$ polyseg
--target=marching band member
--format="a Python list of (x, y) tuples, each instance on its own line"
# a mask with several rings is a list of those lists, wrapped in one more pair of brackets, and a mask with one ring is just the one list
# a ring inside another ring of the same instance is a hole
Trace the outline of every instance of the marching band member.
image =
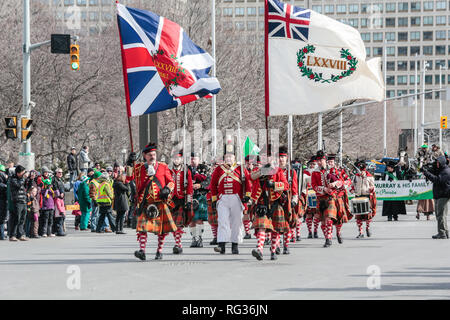
[[(244, 204), (249, 202), (251, 193), (250, 178), (248, 172), (245, 168), (242, 176), (241, 172), (242, 166), (236, 164), (234, 150), (234, 145), (227, 143), (224, 156), (224, 164), (218, 166), (214, 171), (211, 177), (211, 182), (210, 186), (212, 201), (212, 207), (217, 209), (218, 223), (218, 230), (217, 237), (218, 247), (214, 248), (215, 252), (225, 253), (225, 246), (227, 242), (232, 242), (232, 254), (239, 254), (238, 247), (238, 243), (242, 242), (242, 235), (241, 235)], [(244, 174), (245, 182), (241, 180)]]
[(363, 222), (366, 221), (366, 231), (367, 237), (371, 237), (370, 228), (370, 224), (372, 220), (376, 213), (376, 205), (375, 182), (374, 178), (366, 169), (367, 165), (365, 161), (361, 160), (356, 162), (355, 165), (360, 171), (355, 175), (353, 184), (352, 189), (356, 197), (368, 197), (370, 205), (370, 213), (361, 215), (355, 215), (356, 222), (359, 230), (359, 234), (356, 238), (364, 238), (363, 229)]
[(193, 217), (192, 202), (193, 198), (193, 186), (191, 173), (188, 169), (186, 173), (187, 182), (185, 187), (185, 169), (183, 165), (183, 151), (180, 151), (173, 154), (172, 161), (172, 168), (170, 169), (173, 179), (175, 185), (174, 189), (173, 198), (174, 206), (171, 210), (172, 216), (177, 227), (176, 231), (172, 233), (175, 240), (175, 245), (173, 249), (173, 254), (180, 254), (183, 252), (181, 240), (183, 232), (183, 229), (189, 225)]
[(193, 184), (194, 193), (193, 196), (193, 202), (194, 216), (190, 225), (190, 230), (192, 237), (192, 242), (190, 247), (203, 247), (202, 237), (204, 230), (203, 222), (208, 220), (208, 207), (206, 195), (209, 191), (209, 185), (210, 179), (209, 168), (204, 164), (200, 164), (200, 154), (194, 151), (191, 155), (191, 165), (188, 167), (191, 173)]
[[(297, 173), (294, 169), (290, 169), (290, 179), (288, 179), (288, 151), (286, 147), (282, 146), (279, 149), (279, 166), (289, 184), (289, 190), (282, 193), (282, 204), (284, 212), (286, 213), (288, 218), (288, 222), (290, 226), (289, 231), (283, 234), (283, 254), (289, 254), (289, 243), (294, 229), (295, 230), (298, 218), (298, 178)], [(289, 196), (288, 192), (292, 193)]]
[(332, 223), (335, 225), (338, 243), (342, 244), (343, 240), (341, 236), (341, 231), (342, 225), (352, 218), (349, 207), (348, 197), (346, 188), (351, 187), (352, 182), (349, 178), (344, 170), (336, 167), (335, 159), (337, 155), (333, 154), (329, 154), (327, 158), (327, 163), (329, 170), (329, 178), (331, 181), (330, 186), (334, 190), (337, 212), (336, 220)]
[(137, 224), (136, 229), (140, 250), (135, 251), (135, 256), (141, 260), (146, 260), (145, 250), (147, 239), (147, 232), (155, 233), (158, 237), (158, 246), (155, 259), (162, 259), (162, 251), (164, 240), (168, 233), (176, 231), (177, 227), (174, 222), (167, 203), (174, 188), (174, 182), (170, 170), (166, 164), (157, 161), (157, 146), (153, 143), (149, 143), (142, 151), (145, 162), (137, 163), (132, 167), (137, 158), (134, 152), (130, 153), (127, 163), (127, 181), (134, 180), (136, 181), (138, 209), (137, 207)]
[(322, 229), (325, 239), (324, 247), (328, 247), (332, 245), (332, 232), (333, 220), (336, 220), (337, 215), (337, 211), (334, 191), (331, 187), (328, 178), (327, 163), (327, 159), (323, 151), (319, 150), (316, 157), (320, 168), (312, 173), (311, 182), (312, 187), (316, 194), (317, 200), (318, 212), (320, 216)]
[[(251, 221), (251, 204), (246, 203), (244, 204), (245, 208), (243, 216), (243, 222), (245, 233), (245, 235), (243, 239), (251, 239), (250, 229)], [(250, 156), (251, 155), (247, 155), (245, 158), (245, 166), (246, 170), (250, 173), (255, 170), (256, 170), (256, 167), (254, 163), (255, 158)], [(251, 178), (249, 179), (250, 185), (250, 186), (252, 186), (252, 182)], [(250, 188), (249, 190), (251, 190), (251, 187)]]
[(289, 186), (282, 170), (274, 165), (271, 160), (270, 152), (270, 144), (267, 150), (267, 164), (256, 171), (252, 172), (251, 176), (254, 181), (252, 191), (251, 199), (256, 204), (255, 213), (255, 219), (254, 226), (257, 239), (257, 249), (252, 250), (252, 255), (258, 260), (263, 260), (263, 250), (266, 233), (266, 230), (271, 232), (271, 260), (277, 260), (276, 249), (280, 239), (280, 235), (289, 232), (289, 225), (286, 219), (285, 213), (279, 201), (283, 191), (288, 190)]
[[(318, 234), (317, 232), (320, 222), (320, 217), (319, 213), (316, 209), (309, 206), (307, 201), (308, 199), (308, 193), (311, 191), (315, 192), (312, 187), (311, 181), (312, 173), (318, 170), (318, 165), (317, 165), (315, 156), (313, 156), (307, 164), (309, 168), (304, 171), (304, 175), (302, 195), (302, 201), (303, 205), (306, 209), (305, 210), (306, 222), (308, 230), (308, 238), (318, 238)], [(314, 223), (314, 234), (312, 231), (312, 226)]]

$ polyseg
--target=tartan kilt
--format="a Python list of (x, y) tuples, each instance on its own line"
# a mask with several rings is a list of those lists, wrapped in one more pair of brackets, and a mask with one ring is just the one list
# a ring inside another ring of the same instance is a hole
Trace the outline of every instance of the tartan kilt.
[(206, 195), (197, 195), (199, 196), (194, 196), (194, 199), (198, 200), (199, 204), (199, 205), (198, 209), (194, 211), (194, 214), (193, 221), (201, 220), (204, 221), (208, 221), (208, 207), (207, 202)]
[(174, 208), (170, 210), (175, 224), (180, 229), (187, 227), (191, 223), (193, 216), (193, 211), (191, 210), (190, 212), (186, 213), (184, 209), (184, 201), (180, 199), (180, 200), (174, 200), (175, 206)]
[(218, 226), (218, 219), (217, 210), (213, 210), (212, 206), (212, 202), (211, 200), (207, 200), (208, 214), (208, 222), (209, 224), (214, 226)]
[(338, 225), (343, 223), (347, 223), (348, 221), (352, 219), (353, 215), (348, 211), (349, 207), (345, 200), (347, 198), (344, 196), (336, 196), (335, 201), (337, 211), (336, 220), (335, 218), (334, 224)]
[(274, 230), (272, 222), (272, 219), (270, 219), (266, 216), (259, 217), (258, 215), (254, 214), (254, 220), (251, 227), (255, 229), (255, 235), (256, 235), (258, 230), (261, 229), (266, 229), (267, 232), (271, 232)]
[(306, 196), (303, 192), (299, 198), (299, 202), (297, 206), (297, 210), (298, 216), (299, 218), (304, 216), (307, 210), (307, 207)]
[(298, 214), (298, 207), (297, 205), (294, 209), (291, 205), (291, 214), (287, 213), (289, 212), (288, 209), (287, 205), (285, 205), (283, 206), (283, 210), (286, 214), (285, 215), (285, 220), (287, 221), (290, 228), (295, 228), (296, 226), (299, 215)]
[[(285, 211), (283, 210), (282, 206), (278, 205), (277, 206), (273, 213), (272, 218), (272, 223), (274, 231), (280, 234), (288, 233), (290, 231), (289, 222), (290, 222), (286, 217)], [(291, 219), (294, 216), (296, 215), (291, 215)]]
[(372, 219), (376, 214), (376, 197), (375, 193), (371, 193), (369, 197), (369, 203), (370, 205), (371, 213), (363, 215), (356, 215), (355, 218), (357, 220), (366, 221)]
[(316, 210), (318, 214), (318, 216), (321, 221), (325, 221), (326, 218), (332, 219), (334, 222), (337, 218), (338, 212), (337, 206), (336, 204), (337, 200), (336, 196), (328, 196), (324, 197), (318, 197), (317, 202), (317, 208)]
[(177, 230), (177, 226), (174, 222), (172, 215), (169, 208), (165, 203), (160, 202), (158, 203), (154, 203), (158, 208), (160, 215), (156, 218), (152, 219), (148, 219), (143, 212), (137, 219), (137, 223), (136, 230), (138, 232), (148, 232), (156, 234), (163, 234), (173, 232)]

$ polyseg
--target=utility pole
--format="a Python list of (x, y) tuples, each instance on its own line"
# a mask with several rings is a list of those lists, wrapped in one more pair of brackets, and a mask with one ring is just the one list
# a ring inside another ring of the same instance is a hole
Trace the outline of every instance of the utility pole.
[(414, 155), (418, 154), (417, 153), (418, 141), (418, 130), (417, 126), (418, 108), (418, 95), (417, 97), (418, 91), (418, 70), (417, 66), (418, 62), (418, 55), (416, 52), (415, 57), (415, 107), (414, 126)]
[(322, 125), (323, 115), (321, 111), (318, 116), (318, 150), (322, 150)]
[[(216, 160), (217, 154), (217, 139), (216, 132), (217, 128), (216, 121), (216, 95), (213, 95), (212, 98), (212, 155), (214, 160)], [(215, 16), (216, 12), (215, 5), (215, 0), (211, 0), (212, 8), (211, 14), (212, 16), (212, 56), (214, 60), (214, 63), (212, 67), (212, 77), (216, 78), (216, 64), (215, 41)]]
[[(442, 115), (442, 91), (440, 91), (439, 94), (439, 112), (440, 116), (439, 119), (441, 119)], [(439, 82), (439, 89), (442, 90), (442, 70), (444, 70), (447, 68), (444, 66), (440, 65), (440, 70), (439, 77), (440, 81)], [(442, 128), (440, 128), (439, 131), (439, 146), (442, 150), (443, 149), (442, 140)]]

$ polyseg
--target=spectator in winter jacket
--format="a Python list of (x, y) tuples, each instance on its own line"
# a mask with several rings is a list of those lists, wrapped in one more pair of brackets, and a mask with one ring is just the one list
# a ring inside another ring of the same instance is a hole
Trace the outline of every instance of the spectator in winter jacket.
[(114, 192), (114, 208), (117, 214), (116, 217), (117, 234), (126, 234), (123, 231), (123, 227), (125, 215), (129, 209), (129, 196), (130, 190), (128, 184), (126, 184), (126, 173), (118, 176), (114, 182), (113, 186)]
[(8, 177), (6, 173), (6, 169), (4, 165), (0, 165), (0, 240), (5, 240), (5, 233), (4, 235), (5, 228), (5, 224), (7, 220), (7, 187), (7, 183)]
[(77, 189), (77, 196), (78, 202), (80, 206), (81, 215), (80, 222), (80, 230), (83, 231), (88, 230), (88, 225), (91, 213), (91, 207), (92, 209), (91, 200), (89, 194), (89, 188), (88, 184), (89, 180), (88, 180), (87, 176), (84, 175), (80, 177), (81, 179), (80, 183)]
[(421, 169), (428, 180), (429, 179), (433, 184), (433, 197), (435, 200), (435, 208), (437, 223), (438, 233), (431, 238), (438, 239), (448, 239), (449, 235), (447, 223), (447, 206), (450, 196), (450, 169), (447, 165), (445, 156), (439, 156), (436, 161), (435, 165), (435, 169), (433, 173), (425, 169)]
[(89, 158), (89, 149), (87, 146), (83, 146), (82, 150), (80, 152), (79, 156), (79, 160), (80, 170), (84, 172), (87, 172), (87, 170), (91, 161)]
[(11, 207), (10, 241), (19, 241), (17, 240), (25, 241), (29, 240), (25, 236), (25, 232), (24, 227), (25, 219), (27, 212), (27, 195), (25, 185), (26, 172), (24, 166), (18, 165), (15, 170), (15, 174), (10, 179), (9, 183), (10, 187)]
[(29, 237), (32, 238), (39, 238), (38, 231), (39, 224), (38, 220), (39, 216), (39, 205), (38, 188), (33, 186), (29, 191), (28, 200), (28, 219), (30, 222), (29, 233)]
[(52, 237), (56, 236), (52, 233), (53, 222), (54, 218), (54, 197), (56, 197), (54, 190), (53, 191), (52, 181), (50, 177), (45, 177), (46, 172), (45, 171), (42, 181), (43, 183), (43, 187), (41, 191), (41, 209), (39, 219), (39, 228), (38, 232), (39, 236), (44, 237)]
[(70, 176), (69, 180), (70, 184), (70, 188), (74, 187), (73, 186), (73, 183), (75, 180), (78, 174), (78, 166), (77, 162), (76, 149), (73, 147), (72, 147), (70, 152), (67, 157), (67, 166)]
[(97, 203), (99, 207), (99, 218), (96, 230), (97, 233), (102, 233), (101, 228), (104, 222), (106, 217), (108, 218), (112, 231), (117, 231), (112, 217), (112, 203), (114, 198), (114, 194), (108, 173), (103, 173), (98, 179), (98, 192)]
[(65, 202), (64, 204), (65, 193), (64, 184), (62, 176), (63, 176), (63, 172), (61, 168), (57, 168), (55, 171), (55, 176), (53, 180), (53, 186), (55, 193), (55, 222), (53, 228), (53, 233), (57, 236), (65, 236), (64, 230), (65, 210)]

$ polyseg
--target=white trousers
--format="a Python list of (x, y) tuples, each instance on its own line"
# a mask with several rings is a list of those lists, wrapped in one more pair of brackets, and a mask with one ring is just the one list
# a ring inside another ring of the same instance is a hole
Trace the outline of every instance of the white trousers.
[(243, 241), (242, 232), (243, 234), (243, 206), (240, 198), (236, 193), (231, 195), (222, 195), (217, 203), (218, 225), (217, 242), (223, 242), (242, 243)]

